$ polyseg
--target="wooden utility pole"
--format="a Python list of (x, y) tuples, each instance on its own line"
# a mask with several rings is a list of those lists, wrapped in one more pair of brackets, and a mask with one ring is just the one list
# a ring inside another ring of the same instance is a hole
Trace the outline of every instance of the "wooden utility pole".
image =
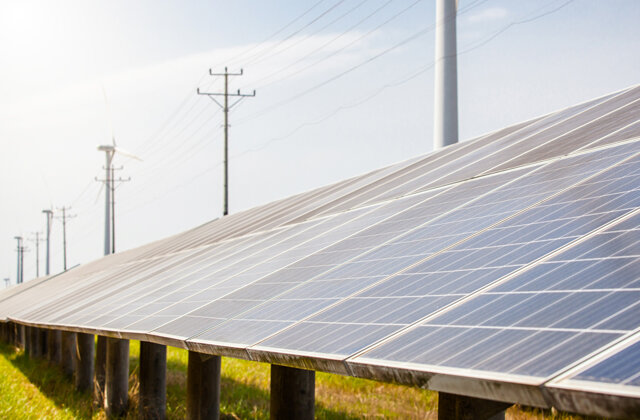
[(59, 217), (60, 220), (62, 220), (63, 232), (63, 268), (65, 272), (67, 269), (67, 250), (66, 243), (67, 245), (66, 236), (66, 225), (67, 219), (70, 219), (76, 217), (76, 215), (72, 215), (66, 212), (72, 208), (70, 207), (64, 207), (57, 209), (62, 212), (62, 216)]
[(34, 237), (29, 240), (34, 243), (35, 243), (36, 255), (36, 278), (40, 277), (39, 272), (39, 243), (43, 240), (40, 236), (41, 232), (33, 232)]
[(46, 215), (47, 219), (46, 245), (46, 267), (45, 274), (48, 275), (50, 274), (50, 239), (51, 223), (53, 215), (53, 210), (46, 209), (41, 211)]
[[(197, 95), (206, 95), (219, 106), (221, 107), (224, 113), (224, 179), (223, 212), (223, 216), (228, 215), (228, 130), (229, 126), (228, 119), (228, 114), (230, 109), (246, 97), (254, 97), (256, 93), (255, 89), (252, 94), (242, 94), (238, 89), (236, 93), (229, 93), (228, 88), (228, 82), (229, 76), (243, 76), (243, 70), (241, 69), (239, 73), (229, 73), (227, 68), (225, 67), (224, 73), (214, 73), (210, 68), (209, 73), (213, 76), (224, 76), (224, 93), (214, 93), (200, 92), (199, 87), (197, 90)], [(214, 96), (224, 96), (224, 102), (220, 103)], [(229, 105), (229, 97), (233, 97), (238, 98), (235, 102)]]

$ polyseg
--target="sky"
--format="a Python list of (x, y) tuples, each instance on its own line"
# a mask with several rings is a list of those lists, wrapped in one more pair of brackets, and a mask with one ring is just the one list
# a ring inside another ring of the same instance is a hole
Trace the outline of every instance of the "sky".
[[(113, 141), (143, 160), (116, 156), (117, 176), (131, 181), (119, 183), (116, 193), (116, 251), (131, 248), (199, 225), (222, 215), (222, 113), (217, 105), (195, 91), (222, 92), (222, 79), (207, 73), (243, 70), (243, 75), (230, 77), (230, 89), (257, 95), (240, 101), (230, 112), (230, 213), (237, 212), (432, 151), (435, 0), (396, 0), (160, 1), (0, 0), (0, 278), (16, 283), (16, 235), (26, 237), (25, 281), (36, 277), (36, 246), (33, 233), (46, 231), (43, 209), (52, 208), (58, 218), (62, 207), (71, 207), (67, 228), (67, 267), (88, 262), (103, 255), (104, 199), (98, 179), (103, 178), (104, 155), (96, 147)], [(636, 0), (533, 0), (516, 2), (504, 0), (460, 0), (457, 20), (460, 140), (467, 139), (639, 83), (640, 3)], [(56, 217), (51, 230), (52, 274), (63, 268), (62, 223)], [(44, 274), (44, 244), (40, 244), (40, 275)]]

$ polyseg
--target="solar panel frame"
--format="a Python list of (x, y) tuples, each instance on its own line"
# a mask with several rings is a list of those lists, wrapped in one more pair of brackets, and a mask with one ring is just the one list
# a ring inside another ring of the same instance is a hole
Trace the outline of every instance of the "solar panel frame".
[[(546, 383), (544, 388), (545, 396), (549, 403), (560, 410), (572, 412), (578, 412), (593, 415), (620, 418), (634, 418), (640, 410), (640, 386), (606, 382), (580, 377), (590, 370), (610, 363), (628, 351), (634, 351), (634, 358), (637, 364), (637, 351), (640, 341), (640, 328), (632, 334), (614, 343), (597, 355), (567, 371)], [(631, 371), (638, 375), (637, 366)], [(624, 369), (629, 369), (625, 364)]]

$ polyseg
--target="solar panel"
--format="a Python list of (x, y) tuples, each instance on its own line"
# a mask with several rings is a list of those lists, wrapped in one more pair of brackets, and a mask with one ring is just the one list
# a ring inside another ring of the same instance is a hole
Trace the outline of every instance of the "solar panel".
[[(112, 295), (107, 298), (101, 296), (88, 304), (85, 311), (73, 311), (72, 317), (83, 317), (85, 324), (98, 317), (94, 326), (100, 326), (119, 317), (127, 308), (122, 307), (123, 303), (130, 306), (129, 311), (144, 305), (140, 300), (148, 295), (151, 291), (155, 292), (162, 288), (166, 289), (170, 285), (180, 285), (179, 281), (187, 274), (195, 275), (202, 270), (206, 270), (208, 266), (224, 267), (224, 265), (239, 259), (244, 259), (265, 248), (277, 246), (282, 241), (292, 236), (299, 241), (303, 240), (300, 236), (320, 222), (313, 221), (290, 228), (285, 228), (252, 236), (246, 240), (238, 240), (233, 243), (226, 242), (209, 248), (196, 260), (192, 259), (182, 261), (180, 265), (175, 266), (168, 270), (164, 269), (160, 275), (149, 276), (144, 279), (137, 279), (134, 286), (128, 280), (124, 285), (116, 283), (113, 279), (100, 285)], [(131, 302), (132, 295), (137, 298), (137, 302)]]
[[(592, 214), (608, 214), (614, 217), (626, 209), (631, 210), (617, 218), (606, 229), (596, 228), (582, 240), (584, 233), (576, 232), (578, 240), (562, 252), (553, 254), (541, 262), (474, 295), (449, 309), (426, 320), (354, 359), (354, 364), (383, 365), (388, 361), (410, 365), (427, 372), (433, 365), (440, 368), (467, 369), (474, 376), (489, 378), (520, 377), (519, 381), (538, 385), (640, 327), (640, 297), (638, 271), (640, 260), (640, 216), (637, 209), (640, 202), (639, 180), (640, 174), (640, 160), (636, 157), (584, 183), (579, 190), (587, 202), (599, 191), (626, 199), (614, 199), (603, 205), (592, 207)], [(573, 215), (575, 221), (590, 216)], [(600, 226), (606, 226), (606, 219)]]
[(379, 202), (402, 196), (418, 188), (410, 186), (415, 183), (419, 186), (423, 186), (426, 179), (433, 180), (428, 174), (437, 168), (455, 162), (477, 149), (534, 123), (537, 120), (532, 120), (496, 131), (485, 136), (465, 142), (455, 144), (443, 149), (438, 150), (401, 171), (397, 172), (378, 181), (367, 185), (355, 192), (347, 200), (343, 199), (319, 209), (317, 214), (326, 214), (342, 211), (367, 203)]
[[(530, 174), (442, 218), (440, 221), (405, 237), (411, 241), (409, 247), (401, 248), (397, 254), (402, 256), (400, 266), (379, 267), (374, 264), (379, 257), (393, 258), (393, 243), (319, 278), (326, 279), (371, 278), (371, 266), (382, 274), (375, 279), (384, 278), (406, 267), (400, 274), (393, 276), (288, 330), (261, 343), (262, 347), (300, 351), (319, 351), (344, 356), (350, 341), (361, 342), (359, 331), (366, 333), (370, 344), (385, 336), (392, 329), (398, 330), (486, 285), (495, 280), (575, 239), (580, 233), (573, 231), (590, 227), (594, 221), (601, 222), (603, 216), (599, 213), (591, 219), (575, 218), (579, 222), (569, 231), (558, 229), (561, 225), (570, 226), (571, 218), (558, 223), (551, 217), (563, 206), (568, 205), (569, 191), (513, 218), (511, 215), (533, 204), (610, 165), (629, 153), (629, 147), (621, 147), (616, 151), (603, 151), (557, 162)], [(317, 339), (310, 341), (298, 339), (313, 329), (312, 324), (319, 328), (328, 326), (326, 334), (316, 334)], [(407, 249), (425, 249), (425, 245), (435, 247), (413, 259), (407, 258)], [(535, 229), (526, 236), (521, 232), (533, 223), (547, 226), (547, 230)], [(510, 219), (476, 236), (471, 236), (496, 222), (510, 217)], [(469, 236), (462, 244), (447, 250), (447, 246)], [(291, 346), (292, 342), (301, 342), (303, 346)], [(462, 235), (456, 236), (456, 229), (462, 230)], [(591, 163), (588, 167), (580, 163), (587, 161)], [(410, 266), (426, 258), (423, 263)], [(616, 217), (613, 211), (608, 217)], [(372, 333), (377, 329), (379, 334)]]
[(616, 106), (623, 104), (618, 108), (613, 110), (609, 113), (593, 119), (581, 126), (555, 138), (551, 141), (540, 145), (531, 149), (531, 145), (523, 149), (520, 155), (492, 169), (496, 171), (503, 170), (529, 163), (567, 154), (596, 142), (614, 132), (620, 131), (617, 136), (617, 140), (623, 140), (640, 134), (636, 127), (636, 131), (630, 129), (624, 130), (630, 125), (639, 121), (640, 109), (640, 86), (609, 101), (602, 105)]
[[(548, 143), (563, 135), (581, 127), (604, 114), (615, 110), (636, 99), (640, 92), (640, 87), (619, 93), (610, 95), (569, 108), (552, 115), (541, 121), (537, 131), (525, 133), (515, 133), (514, 138), (506, 138), (481, 151), (481, 158), (465, 166), (448, 168), (433, 182), (424, 188), (460, 181), (493, 170), (498, 165), (516, 158), (522, 154), (543, 145), (545, 150)], [(534, 153), (526, 163), (537, 162), (537, 157)], [(549, 156), (541, 156), (546, 159)]]
[(0, 316), (22, 322), (182, 346), (193, 350), (420, 385), (447, 392), (496, 400), (560, 407), (589, 414), (584, 395), (604, 389), (607, 404), (623, 397), (631, 400), (617, 405), (626, 409), (640, 405), (636, 364), (640, 324), (640, 174), (639, 139), (640, 87), (636, 86), (421, 157), (217, 220), (166, 239), (92, 262), (60, 275), (18, 287), (0, 295)]
[[(74, 310), (70, 316), (75, 317), (73, 322), (82, 322), (84, 326), (99, 328), (107, 327), (112, 328), (117, 324), (127, 325), (144, 317), (155, 309), (159, 310), (172, 304), (172, 299), (193, 295), (202, 295), (204, 289), (217, 283), (211, 277), (212, 273), (228, 265), (232, 267), (218, 273), (221, 281), (229, 276), (233, 277), (232, 268), (241, 271), (246, 269), (259, 261), (267, 260), (288, 247), (294, 247), (298, 253), (313, 252), (304, 246), (305, 237), (319, 235), (326, 241), (332, 242), (332, 224), (339, 224), (355, 218), (375, 208), (364, 209), (321, 220), (317, 220), (286, 229), (280, 229), (280, 234), (273, 235), (266, 240), (251, 244), (251, 248), (246, 248), (234, 254), (235, 259), (221, 258), (220, 254), (202, 254), (196, 264), (185, 265), (184, 260), (181, 265), (145, 279), (139, 279), (133, 284), (116, 284), (110, 279), (103, 288), (109, 291), (108, 295), (102, 294), (99, 298), (86, 304), (84, 310)], [(358, 223), (371, 223), (370, 217), (368, 220), (352, 223), (350, 229), (358, 228)], [(314, 246), (324, 246), (322, 240), (317, 240)], [(301, 258), (294, 253), (289, 253), (289, 258)], [(213, 264), (206, 265), (206, 259), (215, 260)], [(236, 276), (235, 288), (239, 287)], [(63, 322), (71, 322), (68, 318)], [(229, 248), (226, 243), (223, 248)], [(343, 233), (349, 230), (342, 229)]]

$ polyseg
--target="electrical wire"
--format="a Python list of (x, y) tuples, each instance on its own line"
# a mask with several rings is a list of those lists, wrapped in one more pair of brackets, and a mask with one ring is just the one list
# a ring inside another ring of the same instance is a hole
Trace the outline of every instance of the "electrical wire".
[[(394, 45), (371, 57), (335, 75), (330, 78), (278, 103), (255, 113), (237, 122), (236, 125), (243, 124), (250, 120), (260, 117), (301, 98), (339, 79), (401, 47), (421, 37), (434, 30), (439, 23), (434, 23), (418, 31)], [(316, 61), (303, 69), (286, 76), (289, 78), (299, 72), (318, 65), (323, 61), (337, 54), (352, 45), (371, 35), (382, 27), (401, 15), (408, 11), (423, 0), (417, 0), (401, 11), (366, 33), (333, 53), (328, 57), (320, 61)], [(476, 7), (489, 0), (477, 0), (472, 6), (468, 6), (464, 11), (471, 10), (472, 7)]]
[[(319, 119), (301, 124), (285, 135), (273, 138), (256, 148), (248, 149), (231, 157), (235, 159), (240, 158), (246, 155), (261, 151), (273, 144), (287, 139), (306, 127), (320, 124), (328, 120), (342, 111), (356, 107), (368, 102), (390, 88), (400, 86), (414, 79), (435, 67), (435, 61), (406, 75), (396, 82), (385, 84), (372, 93), (371, 93), (349, 105), (342, 105)], [(494, 32), (482, 40), (461, 51), (456, 54), (458, 57), (476, 50), (484, 46), (501, 35), (512, 27), (532, 22), (540, 19), (557, 12), (576, 0), (567, 0), (558, 6), (552, 9), (531, 17), (511, 22), (500, 29)], [(549, 5), (558, 2), (553, 2), (535, 10), (538, 11), (545, 8)]]
[[(291, 68), (304, 61), (311, 56), (327, 47), (348, 34), (353, 32), (357, 28), (373, 17), (382, 10), (389, 6), (394, 0), (388, 0), (363, 18), (338, 35), (319, 47), (306, 53), (306, 54), (292, 62), (287, 64), (286, 68)], [(277, 80), (264, 85), (260, 85), (258, 84), (282, 72), (285, 68), (280, 68), (275, 71), (266, 75), (255, 81), (253, 83), (258, 85), (259, 90), (283, 80), (290, 80), (291, 76), (299, 73), (304, 70), (295, 73), (291, 73)], [(314, 66), (306, 66), (305, 70), (312, 67)], [(325, 60), (331, 57), (324, 57)]]
[(308, 22), (302, 27), (298, 29), (281, 40), (277, 43), (269, 46), (259, 53), (251, 57), (246, 61), (244, 63), (245, 67), (251, 65), (256, 59), (274, 49), (278, 46), (288, 41), (300, 33), (305, 29), (309, 27), (321, 19), (347, 0), (338, 0), (338, 1), (318, 15), (309, 22)]
[[(189, 100), (194, 100), (196, 96), (192, 93), (196, 88), (192, 88), (185, 96), (178, 106), (154, 133), (145, 140), (140, 147), (136, 150), (139, 155), (144, 155), (146, 150), (152, 147), (154, 142), (158, 142), (160, 138), (165, 136), (167, 127), (171, 125), (175, 126), (177, 122), (176, 119), (181, 113), (184, 108), (189, 102)], [(309, 8), (289, 22), (277, 30), (271, 35), (261, 42), (252, 46), (246, 50), (232, 57), (228, 61), (232, 62), (239, 59), (247, 53), (267, 43), (273, 38), (304, 17), (318, 6), (327, 0), (319, 0)], [(200, 78), (196, 85), (196, 87), (204, 81), (208, 75), (206, 71)], [(209, 86), (214, 82), (212, 81)]]
[(332, 25), (348, 16), (371, 0), (362, 0), (354, 6), (321, 27), (310, 33), (308, 33), (303, 37), (298, 38), (295, 42), (289, 44), (279, 50), (268, 56), (263, 58), (259, 58), (247, 64), (247, 65), (254, 65), (264, 61), (268, 59), (271, 59), (280, 54), (296, 46), (321, 32), (325, 30)]
[[(371, 100), (389, 88), (399, 86), (419, 76), (434, 67), (435, 63), (431, 63), (414, 71), (397, 81), (384, 85), (371, 94), (355, 102), (348, 105), (343, 105), (318, 120), (313, 121), (302, 124), (287, 134), (270, 140), (261, 146), (255, 149), (248, 149), (231, 157), (238, 158), (251, 153), (264, 149), (274, 142), (283, 140), (295, 134), (305, 127), (322, 123), (345, 109), (353, 108), (361, 105)], [(554, 13), (562, 9), (576, 0), (568, 0), (553, 9), (531, 17), (512, 22), (467, 48), (460, 51), (457, 55), (467, 54), (489, 43), (514, 26), (520, 25), (532, 22)], [(180, 188), (185, 184), (205, 175), (221, 166), (222, 162), (216, 163), (216, 165), (198, 173), (191, 177), (187, 180), (179, 183), (168, 190), (164, 190), (162, 194), (126, 210), (121, 212), (121, 214), (127, 214), (138, 208), (149, 204), (162, 198)], [(405, 43), (420, 35), (417, 33), (402, 41)], [(78, 196), (81, 197), (85, 194), (88, 187)], [(370, 60), (377, 56), (373, 56)]]

